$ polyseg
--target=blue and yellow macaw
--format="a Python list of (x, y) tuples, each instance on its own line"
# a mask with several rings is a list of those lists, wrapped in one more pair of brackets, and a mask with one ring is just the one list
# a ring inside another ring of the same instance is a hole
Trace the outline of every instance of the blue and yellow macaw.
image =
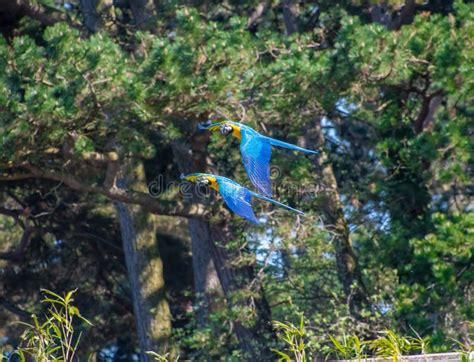
[(206, 186), (207, 186), (219, 192), (223, 198), (226, 204), (233, 212), (254, 223), (259, 223), (253, 211), (251, 203), (252, 197), (267, 201), (285, 208), (300, 214), (305, 215), (302, 211), (296, 209), (267, 197), (263, 196), (251, 191), (232, 180), (226, 177), (203, 173), (195, 173), (187, 175), (182, 175), (180, 179)]
[(225, 136), (232, 135), (240, 141), (240, 149), (246, 171), (252, 183), (260, 193), (271, 198), (272, 192), (270, 177), (270, 169), (271, 145), (312, 154), (317, 153), (317, 151), (310, 150), (265, 136), (259, 133), (250, 127), (237, 122), (229, 121), (221, 121), (223, 122), (212, 123), (208, 122), (198, 124), (198, 130), (204, 130), (215, 131), (219, 130), (221, 134)]

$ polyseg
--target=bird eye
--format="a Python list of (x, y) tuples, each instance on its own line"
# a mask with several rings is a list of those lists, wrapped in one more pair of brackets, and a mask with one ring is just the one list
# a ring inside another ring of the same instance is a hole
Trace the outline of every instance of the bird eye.
[(210, 184), (210, 181), (206, 178), (202, 177), (202, 178), (197, 179), (198, 184), (201, 185), (206, 186)]
[(232, 127), (226, 124), (224, 124), (220, 126), (220, 131), (222, 135), (227, 136), (233, 131)]

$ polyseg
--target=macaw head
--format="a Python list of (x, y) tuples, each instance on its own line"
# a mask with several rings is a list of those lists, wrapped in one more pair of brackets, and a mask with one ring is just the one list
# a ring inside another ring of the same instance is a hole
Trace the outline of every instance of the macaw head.
[(209, 122), (197, 124), (198, 129), (200, 130), (219, 131), (222, 135), (227, 136), (232, 135), (240, 140), (241, 138), (241, 127), (238, 123), (230, 121), (225, 121), (213, 123)]
[(185, 175), (181, 175), (180, 179), (190, 182), (195, 183), (199, 186), (205, 186), (218, 190), (218, 185), (217, 180), (215, 176), (209, 174), (199, 173), (192, 173), (194, 174)]

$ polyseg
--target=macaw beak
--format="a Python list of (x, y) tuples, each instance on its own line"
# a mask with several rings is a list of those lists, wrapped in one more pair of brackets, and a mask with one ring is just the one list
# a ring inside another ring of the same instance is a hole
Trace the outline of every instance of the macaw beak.
[(220, 125), (225, 122), (221, 122), (211, 123), (211, 121), (206, 121), (208, 122), (202, 122), (197, 124), (197, 129), (200, 131), (206, 131), (204, 130), (214, 131), (219, 130)]

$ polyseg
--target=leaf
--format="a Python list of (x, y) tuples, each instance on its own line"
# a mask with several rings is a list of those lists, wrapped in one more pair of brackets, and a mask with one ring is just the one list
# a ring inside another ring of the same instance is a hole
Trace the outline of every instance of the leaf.
[(52, 328), (54, 332), (54, 336), (58, 338), (61, 338), (62, 333), (60, 327), (54, 324), (51, 324), (51, 328)]
[(91, 326), (93, 326), (93, 323), (89, 321), (89, 320), (82, 316), (82, 315), (79, 314), (76, 316), (88, 325)]
[(163, 355), (161, 355), (153, 351), (146, 351), (145, 353), (151, 356), (156, 360), (154, 361), (160, 361), (167, 362), (168, 360), (169, 353), (167, 353)]
[(69, 306), (68, 311), (69, 309), (69, 314), (72, 316), (76, 315), (77, 317), (79, 314), (79, 309), (77, 307), (73, 306)]
[(45, 289), (41, 288), (43, 289), (40, 289), (43, 293), (48, 294), (52, 296), (56, 297), (56, 299), (62, 301), (64, 304), (65, 302), (64, 298), (63, 298), (57, 294), (49, 290)]
[(49, 298), (45, 298), (41, 300), (43, 301), (41, 302), (47, 303), (51, 303), (58, 304), (62, 306), (66, 305), (64, 303), (64, 302)]
[(74, 144), (74, 150), (77, 154), (81, 154), (86, 152), (90, 152), (94, 151), (94, 144), (92, 140), (87, 137), (83, 136), (78, 136)]
[(77, 292), (77, 287), (76, 289), (69, 291), (66, 295), (64, 299), (66, 303), (68, 303), (73, 299), (71, 299), (74, 293)]
[(280, 360), (291, 361), (291, 359), (289, 355), (285, 353), (275, 349), (270, 349), (274, 352), (283, 357), (281, 358), (283, 359), (279, 359), (280, 362)]

